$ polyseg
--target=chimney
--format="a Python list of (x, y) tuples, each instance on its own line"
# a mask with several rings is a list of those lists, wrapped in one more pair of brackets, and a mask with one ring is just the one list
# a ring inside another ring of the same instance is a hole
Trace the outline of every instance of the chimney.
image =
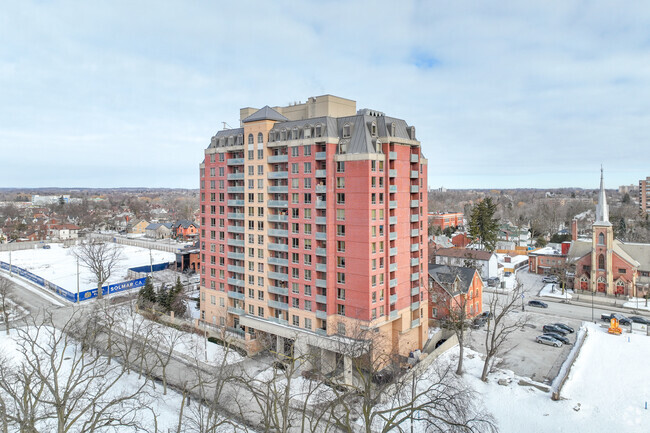
[(573, 219), (572, 222), (571, 228), (571, 232), (572, 240), (575, 241), (577, 240), (578, 234), (578, 223), (577, 219)]

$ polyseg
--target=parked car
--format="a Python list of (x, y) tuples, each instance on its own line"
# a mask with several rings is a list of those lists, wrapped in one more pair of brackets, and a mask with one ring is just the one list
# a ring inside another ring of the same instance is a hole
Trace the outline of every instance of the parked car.
[(486, 317), (478, 316), (473, 319), (471, 326), (473, 329), (477, 329), (484, 325), (487, 321)]
[(556, 347), (560, 347), (562, 346), (562, 342), (554, 338), (547, 335), (541, 335), (536, 337), (536, 342), (540, 344), (552, 345)]
[(546, 333), (557, 333), (562, 335), (566, 335), (568, 332), (563, 329), (553, 325), (544, 325), (543, 328), (543, 332)]
[(561, 341), (564, 344), (570, 344), (570, 340), (565, 336), (564, 335), (553, 332), (548, 332), (550, 333), (545, 333), (542, 335), (546, 335), (556, 339), (557, 340)]
[(619, 319), (618, 320), (620, 325), (631, 325), (632, 321), (630, 319), (619, 313), (614, 313), (610, 314), (602, 314), (600, 318), (604, 321), (609, 321), (613, 318)]
[(558, 276), (545, 276), (542, 280), (542, 282), (547, 283), (558, 283), (559, 281), (560, 280), (556, 277)]
[(562, 329), (570, 333), (574, 333), (575, 331), (573, 328), (563, 323), (554, 323), (553, 325)]
[(639, 316), (630, 316), (629, 318), (632, 322), (646, 325), (650, 325), (650, 320), (646, 318)]
[(489, 287), (494, 287), (498, 286), (499, 282), (499, 279), (496, 277), (489, 277), (487, 281)]
[(529, 306), (542, 308), (548, 308), (548, 304), (547, 304), (544, 302), (537, 300), (532, 300), (528, 302), (528, 304)]
[(46, 244), (41, 248), (46, 249), (51, 249), (51, 246), (48, 244)]

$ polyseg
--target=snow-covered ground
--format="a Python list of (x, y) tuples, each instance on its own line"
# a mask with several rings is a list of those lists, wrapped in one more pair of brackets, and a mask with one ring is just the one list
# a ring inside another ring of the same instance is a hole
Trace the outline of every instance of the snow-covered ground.
[(624, 307), (633, 309), (640, 310), (650, 311), (650, 301), (647, 306), (646, 303), (646, 299), (644, 298), (636, 298), (632, 297), (628, 299), (628, 301), (623, 304)]
[[(28, 250), (12, 251), (11, 256), (11, 264), (23, 268), (71, 292), (76, 292), (77, 276), (77, 264), (76, 259), (72, 251), (74, 247), (66, 248), (59, 244), (52, 244), (50, 249), (37, 248)], [(117, 245), (122, 251), (122, 257), (117, 268), (113, 273), (107, 284), (111, 284), (127, 280), (127, 269), (135, 267), (175, 261), (175, 254), (172, 253), (129, 246)], [(91, 272), (80, 263), (79, 270), (80, 291), (96, 288), (96, 280)], [(0, 260), (9, 263), (9, 252), (0, 252)]]
[[(481, 382), (480, 377), (483, 364), (482, 355), (466, 348), (463, 380), (476, 391), (485, 408), (495, 417), (501, 433), (540, 432), (597, 432), (624, 431), (628, 433), (647, 432), (650, 421), (650, 410), (645, 410), (645, 403), (650, 400), (650, 370), (644, 367), (650, 356), (650, 338), (643, 333), (609, 335), (605, 329), (593, 324), (585, 324), (588, 332), (586, 340), (563, 388), (560, 401), (551, 401), (550, 393), (528, 386), (518, 386), (520, 378), (510, 371), (500, 370), (490, 375), (488, 383)], [(459, 350), (455, 348), (447, 352), (440, 358), (440, 362), (454, 362)], [(497, 384), (500, 378), (509, 382), (506, 386)], [(543, 346), (549, 351), (555, 348)]]
[(572, 299), (573, 290), (566, 289), (564, 295), (559, 287), (559, 284), (555, 283), (546, 283), (542, 289), (539, 293), (539, 297), (547, 297), (565, 299)]

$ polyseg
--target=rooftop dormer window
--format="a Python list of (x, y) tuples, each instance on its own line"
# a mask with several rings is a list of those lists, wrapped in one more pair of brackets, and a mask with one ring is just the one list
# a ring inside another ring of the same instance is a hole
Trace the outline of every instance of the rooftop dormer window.
[(376, 137), (377, 135), (377, 127), (376, 122), (372, 122), (371, 125), (371, 136)]
[(393, 121), (390, 126), (390, 134), (391, 136), (395, 136), (396, 130), (396, 125)]
[(316, 124), (315, 129), (315, 137), (322, 137), (322, 125), (320, 124)]
[(282, 129), (280, 134), (281, 138), (281, 141), (286, 141), (287, 139), (287, 133), (286, 129)]
[(303, 133), (303, 137), (306, 138), (311, 138), (311, 129), (310, 125), (306, 125), (304, 128)]
[(291, 138), (294, 140), (299, 138), (299, 131), (297, 127), (294, 127), (292, 130)]
[(343, 138), (350, 138), (351, 134), (351, 125), (348, 123), (346, 123), (343, 127), (343, 135), (342, 133)]

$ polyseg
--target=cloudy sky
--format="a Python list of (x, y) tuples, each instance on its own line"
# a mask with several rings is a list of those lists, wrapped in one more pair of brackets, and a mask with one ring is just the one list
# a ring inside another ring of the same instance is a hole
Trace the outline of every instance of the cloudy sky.
[(237, 127), (239, 108), (247, 106), (283, 105), (328, 93), (356, 100), (358, 108), (375, 108), (414, 125), (429, 163), (429, 186), (455, 188), (557, 187), (568, 186), (597, 188), (600, 164), (604, 164), (607, 187), (636, 183), (650, 174), (650, 3), (639, 1), (501, 1), (497, 2), (431, 1), (283, 1), (177, 2), (167, 1), (37, 1), (3, 2), (0, 18), (0, 187), (76, 186), (97, 187), (141, 186), (198, 188), (198, 166), (211, 137), (224, 122)]

